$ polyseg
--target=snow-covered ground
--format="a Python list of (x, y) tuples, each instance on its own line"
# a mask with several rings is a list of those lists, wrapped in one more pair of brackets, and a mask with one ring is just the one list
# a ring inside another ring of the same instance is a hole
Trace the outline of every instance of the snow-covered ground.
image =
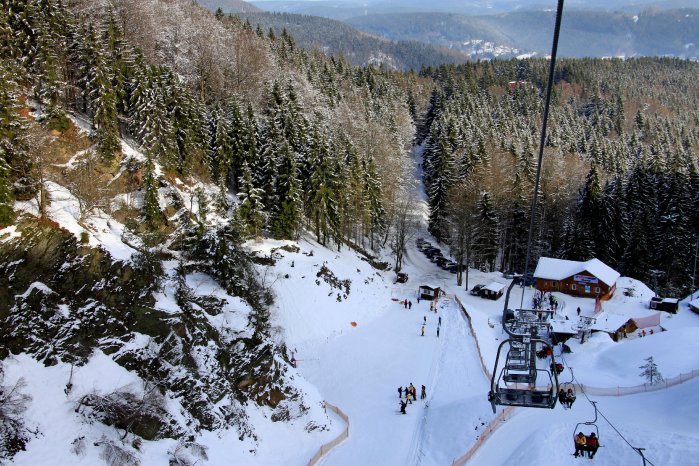
[[(276, 259), (276, 266), (260, 267), (261, 276), (276, 296), (272, 317), (277, 339), (285, 342), (299, 364), (293, 376), (310, 400), (328, 400), (349, 415), (349, 437), (320, 460), (325, 465), (449, 465), (472, 447), (494, 416), (487, 398), (490, 383), (482, 369), (476, 343), (477, 337), (486, 366), (492, 370), (498, 345), (505, 337), (500, 325), (504, 298), (494, 301), (474, 297), (455, 283), (455, 276), (436, 267), (410, 242), (404, 269), (410, 276), (407, 284), (394, 284), (394, 273), (376, 271), (354, 251), (324, 248), (307, 236), (297, 243), (268, 240), (247, 245)], [(569, 341), (572, 353), (565, 355), (565, 363), (573, 368), (577, 381), (591, 387), (631, 387), (645, 382), (639, 375), (645, 358), (653, 356), (665, 378), (699, 369), (699, 318), (683, 303), (678, 315), (661, 314), (661, 327), (665, 330), (643, 338), (632, 337), (615, 343), (605, 332), (595, 333), (585, 344)], [(642, 447), (653, 464), (695, 465), (699, 456), (699, 377), (669, 389), (627, 396), (591, 396), (604, 415), (634, 447)], [(101, 465), (97, 449), (88, 444), (82, 457), (71, 453), (74, 440), (84, 436), (92, 440), (113, 429), (96, 423), (87, 425), (74, 411), (76, 400), (62, 392), (71, 370), (65, 363), (46, 368), (23, 354), (4, 361), (5, 386), (24, 376), (33, 399), (27, 413), (28, 425), (41, 431), (15, 458), (14, 464)], [(593, 407), (580, 392), (571, 411), (558, 406), (553, 410), (518, 408), (480, 448), (469, 464), (480, 465), (519, 464), (578, 464), (582, 460), (573, 457), (572, 437), (578, 423), (593, 419)], [(305, 465), (319, 447), (341, 433), (346, 424), (331, 413), (329, 430), (308, 432), (306, 422), (271, 422), (266, 410), (247, 410), (259, 436), (257, 445), (239, 441), (234, 431), (205, 433), (196, 441), (208, 447), (209, 465)], [(86, 366), (75, 369), (73, 393), (118, 388), (129, 384), (139, 390), (140, 380), (98, 351)], [(606, 303), (599, 320), (615, 321), (654, 314), (647, 307), (652, 292), (639, 282), (621, 277), (615, 298)], [(597, 423), (602, 447), (593, 462), (602, 465), (642, 464), (636, 453), (601, 416)], [(127, 259), (134, 250), (121, 242), (123, 227), (118, 222), (88, 218), (89, 244), (101, 244), (117, 258)], [(76, 235), (87, 230), (79, 224), (76, 204), (68, 192), (55, 184), (51, 217)], [(578, 306), (582, 315), (593, 315), (594, 302), (558, 293), (562, 307), (555, 318), (576, 321)], [(175, 441), (143, 442), (141, 461), (143, 465), (165, 464)], [(443, 286), (447, 293), (434, 314), (426, 301), (416, 302), (417, 286), (427, 283)], [(409, 384), (426, 386), (428, 398), (409, 404), (405, 415), (399, 413), (398, 388)], [(188, 275), (187, 283), (196, 293), (223, 296), (224, 291), (205, 275)], [(228, 296), (229, 308), (219, 317), (221, 326), (240, 327), (243, 321), (236, 311), (243, 304)], [(494, 281), (510, 285), (500, 274), (470, 271), (469, 287)], [(530, 302), (532, 290), (514, 289), (512, 300)], [(166, 289), (157, 296), (160, 307), (167, 308), (173, 294)], [(456, 302), (458, 296), (471, 317), (475, 336)], [(0, 231), (0, 240), (9, 241), (18, 234), (12, 227)], [(178, 413), (178, 400), (167, 399), (172, 413)], [(400, 302), (405, 299), (413, 301), (409, 310)], [(566, 370), (561, 377), (565, 382), (571, 372)], [(578, 428), (588, 434), (589, 425)], [(29, 202), (20, 208), (31, 211)]]

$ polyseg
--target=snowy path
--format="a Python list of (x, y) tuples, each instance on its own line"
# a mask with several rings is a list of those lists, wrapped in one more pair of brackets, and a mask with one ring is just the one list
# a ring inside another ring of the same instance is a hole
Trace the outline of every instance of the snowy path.
[[(316, 347), (316, 355), (303, 365), (302, 374), (317, 386), (325, 398), (341, 407), (349, 415), (352, 427), (349, 438), (324, 459), (323, 465), (352, 465), (362, 458), (381, 465), (445, 464), (466, 450), (475, 439), (475, 427), (484, 419), (489, 419), (488, 406), (485, 400), (486, 382), (480, 370), (475, 347), (468, 333), (468, 326), (452, 303), (443, 303), (439, 313), (443, 318), (440, 338), (436, 337), (437, 315), (429, 312), (429, 302), (414, 303), (412, 310), (406, 310), (392, 300), (385, 314), (364, 328)], [(408, 407), (406, 416), (398, 412), (397, 388), (412, 383), (419, 391), (422, 384), (427, 386), (427, 400), (418, 400)], [(431, 436), (436, 426), (450, 426), (450, 435)], [(420, 326), (426, 314), (427, 323), (424, 337), (420, 336)]]

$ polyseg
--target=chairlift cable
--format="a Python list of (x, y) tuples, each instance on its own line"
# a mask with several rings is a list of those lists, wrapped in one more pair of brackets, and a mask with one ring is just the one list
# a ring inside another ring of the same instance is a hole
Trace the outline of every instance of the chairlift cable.
[[(582, 385), (578, 379), (573, 375), (573, 380), (577, 382), (581, 393), (584, 395), (588, 402), (592, 405), (595, 410), (612, 428), (629, 446), (631, 448), (643, 458), (644, 464), (648, 464), (652, 466), (656, 466), (652, 462), (643, 455), (640, 450), (643, 450), (638, 447), (634, 447), (614, 425), (587, 395)], [(568, 367), (570, 367), (562, 354), (561, 357)]]
[(546, 138), (548, 116), (553, 84), (554, 73), (558, 44), (564, 0), (558, 0), (553, 40), (549, 70), (543, 119), (540, 141), (535, 182), (534, 193), (531, 205), (530, 220), (526, 253), (525, 260), (522, 293), (520, 308), (523, 304), (524, 296), (524, 283), (526, 282), (530, 259), (535, 217), (543, 158), (544, 147)]

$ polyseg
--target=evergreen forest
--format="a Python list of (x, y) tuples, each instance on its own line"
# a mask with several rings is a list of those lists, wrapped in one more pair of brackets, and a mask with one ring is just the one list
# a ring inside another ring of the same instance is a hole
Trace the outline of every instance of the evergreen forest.
[[(52, 174), (40, 129), (58, 136), (70, 131), (74, 117), (88, 120), (96, 154), (81, 175), (66, 182), (87, 207), (103, 207), (132, 230), (155, 244), (183, 235), (203, 238), (215, 218), (226, 218), (243, 238), (297, 239), (304, 230), (328, 247), (349, 246), (370, 252), (389, 246), (399, 257), (406, 247), (399, 233), (411, 208), (405, 201), (412, 196), (410, 150), (420, 154), (429, 205), (429, 231), (449, 246), (460, 265), (489, 270), (523, 270), (548, 61), (540, 59), (495, 61), (423, 67), (419, 72), (400, 72), (376, 65), (351, 66), (346, 59), (299, 47), (289, 31), (276, 32), (236, 17), (212, 14), (194, 3), (121, 0), (103, 2), (48, 0), (3, 0), (0, 15), (0, 225), (15, 222), (14, 201), (36, 199), (42, 219), (51, 197), (46, 185)], [(690, 289), (699, 231), (699, 92), (697, 63), (669, 58), (568, 59), (559, 61), (544, 160), (539, 209), (535, 211), (535, 254), (581, 260), (597, 257), (623, 274), (642, 280), (660, 294), (685, 295)], [(158, 202), (158, 191), (179, 180), (197, 191), (198, 209), (176, 203), (167, 210)], [(124, 169), (130, 174), (128, 189), (142, 193), (142, 201), (105, 206), (109, 179)], [(147, 159), (126, 161), (119, 139), (135, 141)], [(202, 185), (216, 185), (216, 194), (204, 192)]]

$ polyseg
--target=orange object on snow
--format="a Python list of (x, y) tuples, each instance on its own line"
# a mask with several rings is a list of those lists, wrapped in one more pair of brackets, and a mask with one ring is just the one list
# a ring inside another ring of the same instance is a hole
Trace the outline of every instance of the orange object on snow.
[(356, 327), (357, 326), (357, 322), (352, 321), (351, 324), (352, 327)]

